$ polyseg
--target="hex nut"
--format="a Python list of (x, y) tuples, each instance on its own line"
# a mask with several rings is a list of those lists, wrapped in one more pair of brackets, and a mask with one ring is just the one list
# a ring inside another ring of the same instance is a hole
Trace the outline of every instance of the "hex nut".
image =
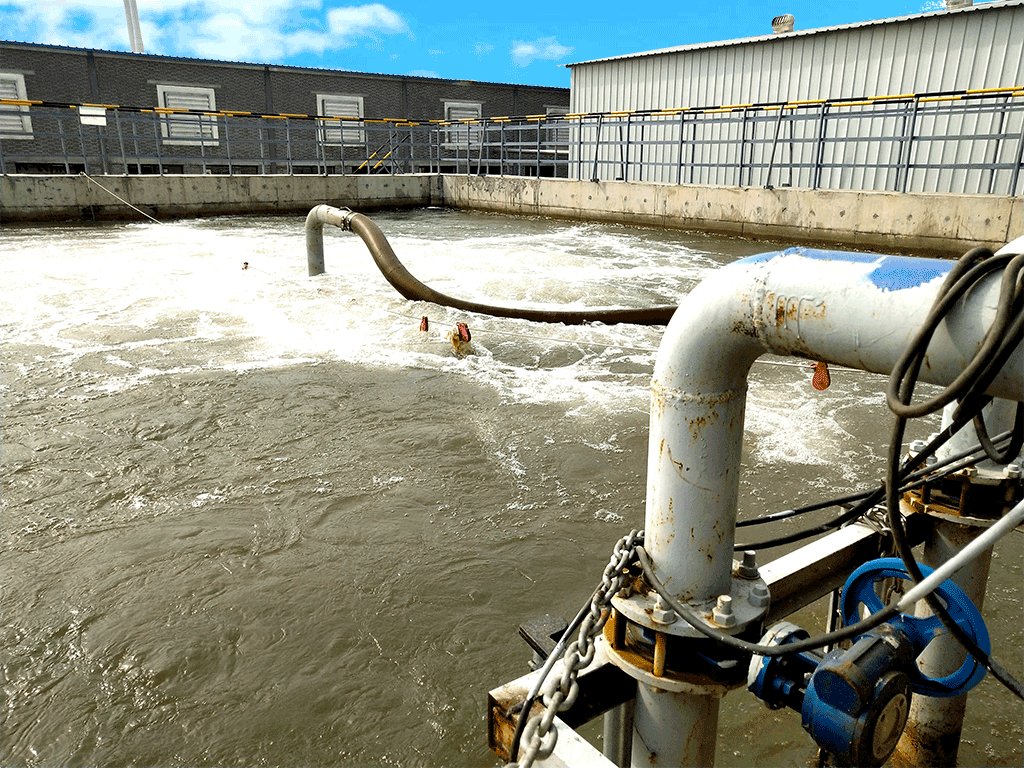
[(766, 608), (770, 603), (770, 592), (767, 586), (763, 584), (755, 584), (751, 589), (749, 602), (755, 607), (760, 608)]
[(712, 617), (715, 623), (724, 627), (733, 627), (736, 623), (736, 618), (733, 612), (732, 605), (732, 598), (728, 595), (721, 595), (718, 599), (717, 604), (712, 613)]

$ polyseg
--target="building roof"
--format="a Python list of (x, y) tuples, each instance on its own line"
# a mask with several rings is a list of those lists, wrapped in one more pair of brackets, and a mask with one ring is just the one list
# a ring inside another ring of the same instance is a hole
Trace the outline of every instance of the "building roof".
[(600, 63), (715, 48), (735, 46), (802, 36), (810, 36), (829, 32), (890, 24), (922, 18), (1016, 6), (1024, 6), (1024, 0), (996, 0), (976, 5), (943, 9), (910, 15), (802, 30), (778, 34), (774, 33), (738, 39), (689, 44), (648, 51), (589, 60), (563, 65), (569, 67)]
[(86, 54), (90, 53), (111, 56), (140, 57), (156, 60), (173, 61), (224, 66), (250, 68), (261, 68), (268, 67), (273, 70), (292, 70), (376, 78), (417, 80), (424, 81), (492, 85), (533, 89), (544, 89), (568, 91), (565, 87), (469, 80), (462, 78), (447, 78), (412, 75), (379, 73), (294, 65), (231, 61), (159, 54), (84, 48), (51, 44), (6, 40), (0, 40), (0, 46), (21, 46)]

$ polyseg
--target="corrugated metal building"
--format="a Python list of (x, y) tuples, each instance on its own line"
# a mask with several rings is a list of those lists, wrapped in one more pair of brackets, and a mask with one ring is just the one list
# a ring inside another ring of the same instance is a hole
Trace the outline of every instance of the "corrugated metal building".
[[(726, 105), (761, 105), (832, 99), (854, 99), (902, 94), (930, 94), (977, 89), (1024, 88), (1024, 0), (1001, 1), (847, 25), (767, 34), (758, 37), (682, 46), (571, 64), (571, 114), (698, 108)], [(644, 181), (727, 183), (717, 168), (742, 162), (740, 145), (724, 146), (716, 143), (710, 156), (707, 137), (699, 133), (684, 134), (681, 142), (696, 145), (698, 174), (692, 178), (679, 178), (669, 158), (680, 136), (680, 126), (664, 125), (652, 151), (663, 157), (647, 156), (651, 166)], [(1021, 100), (1019, 93), (1011, 109), (921, 119), (940, 123), (918, 122), (912, 129), (953, 135), (1019, 132), (1024, 114), (1017, 106)], [(891, 155), (900, 149), (897, 143), (880, 142), (857, 149), (863, 156), (849, 158), (852, 166), (879, 165), (877, 170), (862, 170), (856, 180), (836, 169), (814, 186), (873, 189), (892, 188)], [(997, 152), (1010, 159), (1018, 147), (1002, 140), (996, 148), (983, 143), (960, 140), (955, 142), (930, 141), (918, 148), (915, 162), (925, 166), (937, 158), (955, 163)], [(890, 113), (877, 118), (870, 129), (880, 136), (893, 136), (903, 128), (899, 117)], [(787, 125), (795, 145), (808, 140), (815, 128), (813, 119)], [(906, 190), (929, 191), (937, 175), (927, 169), (913, 175)], [(833, 139), (841, 139), (845, 131), (867, 119), (835, 120), (829, 127)], [(729, 131), (739, 143), (742, 130), (756, 130), (732, 120), (713, 129)], [(604, 166), (603, 178), (616, 178), (612, 166)], [(813, 186), (798, 174), (793, 186)], [(773, 120), (764, 120), (761, 130), (771, 130)], [(771, 28), (771, 19), (765, 18), (766, 32)], [(829, 151), (840, 150), (836, 142)]]

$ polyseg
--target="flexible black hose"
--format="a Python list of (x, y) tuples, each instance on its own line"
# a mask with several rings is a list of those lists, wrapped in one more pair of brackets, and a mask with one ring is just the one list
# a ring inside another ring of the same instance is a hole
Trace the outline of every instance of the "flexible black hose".
[(386, 237), (372, 220), (358, 213), (350, 213), (346, 217), (344, 226), (360, 237), (368, 248), (376, 264), (390, 284), (404, 297), (413, 301), (426, 301), (453, 308), (497, 317), (514, 318), (540, 322), (576, 325), (595, 322), (610, 323), (629, 323), (643, 325), (667, 325), (677, 307), (667, 306), (636, 309), (620, 309), (552, 310), (497, 306), (448, 296), (427, 286), (412, 275), (398, 259)]

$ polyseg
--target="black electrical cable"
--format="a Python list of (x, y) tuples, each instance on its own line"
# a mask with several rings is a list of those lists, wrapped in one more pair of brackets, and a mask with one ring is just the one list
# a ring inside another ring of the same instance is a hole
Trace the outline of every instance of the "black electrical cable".
[[(836, 499), (831, 502), (822, 502), (800, 509), (797, 514), (847, 503), (851, 499), (862, 499), (862, 503), (856, 505), (835, 519), (814, 527), (764, 541), (734, 546), (734, 551), (759, 550), (772, 548), (808, 538), (842, 527), (860, 517), (884, 499), (885, 485), (881, 484), (877, 489)], [(902, 469), (900, 491), (905, 492), (926, 484), (944, 475), (935, 475), (940, 469), (949, 468), (948, 474), (974, 464), (981, 456), (959, 464), (963, 460), (983, 450), (980, 445), (953, 455), (940, 462), (916, 471), (910, 471), (916, 464), (921, 463), (938, 447), (952, 436), (953, 432), (947, 430), (940, 433), (933, 442), (928, 444), (917, 459)], [(1013, 433), (1008, 431), (997, 436), (993, 442), (998, 444)], [(791, 517), (793, 510), (787, 510), (772, 519), (776, 520)], [(765, 519), (757, 518), (754, 523)]]
[(983, 416), (979, 414), (974, 420), (975, 428), (982, 446), (987, 456), (994, 462), (1001, 465), (1009, 463), (1020, 454), (1021, 449), (1024, 445), (1024, 402), (1019, 402), (1016, 407), (1014, 423), (1014, 436), (1009, 445), (1001, 452), (995, 445), (995, 441), (990, 440)]
[[(899, 511), (900, 459), (907, 418), (934, 412), (955, 400), (960, 401), (945, 432), (951, 433), (976, 418), (990, 399), (983, 394), (1024, 338), (1024, 325), (1021, 320), (1022, 299), (1020, 277), (1024, 267), (1024, 256), (994, 256), (984, 248), (969, 252), (951, 269), (923, 326), (894, 367), (887, 390), (887, 400), (896, 417), (888, 454), (886, 481), (886, 505), (895, 548), (913, 582), (919, 583), (923, 577), (907, 539)], [(933, 333), (955, 302), (981, 278), (1002, 266), (1003, 273), (996, 315), (982, 343), (981, 348), (959, 376), (939, 394), (922, 403), (911, 405), (913, 391)], [(954, 621), (936, 596), (929, 594), (925, 599), (934, 613), (977, 662), (981, 663), (1011, 692), (1024, 700), (1024, 687), (987, 653)], [(1020, 439), (1014, 434), (1010, 447)], [(974, 264), (979, 258), (984, 259), (981, 264)], [(1020, 425), (1015, 419), (1015, 433)]]
[[(923, 402), (913, 405), (903, 393), (908, 390), (912, 393), (931, 337), (952, 306), (984, 276), (1010, 263), (1013, 259), (1009, 256), (994, 256), (988, 248), (976, 248), (964, 255), (950, 271), (928, 316), (893, 368), (886, 394), (889, 407), (896, 415), (906, 419), (930, 414), (954, 400), (972, 382), (977, 381), (980, 370), (990, 359), (996, 347), (1001, 341), (1012, 311), (1012, 302), (1004, 301), (1004, 294), (1011, 289), (1002, 288), (996, 317), (979, 351), (954, 381), (938, 394)], [(981, 264), (973, 264), (979, 258), (985, 259)]]
[[(952, 455), (942, 460), (906, 475), (903, 481), (916, 481), (922, 479), (936, 479), (949, 475), (975, 463), (984, 457), (974, 455), (984, 451), (984, 446), (980, 444)], [(990, 439), (994, 446), (1014, 436), (1014, 430), (1008, 430)], [(948, 470), (939, 475), (935, 474), (940, 470)]]
[(861, 503), (848, 510), (833, 520), (814, 527), (760, 542), (736, 545), (733, 551), (739, 551), (768, 549), (812, 537), (833, 530), (853, 521), (862, 516), (884, 498), (884, 490), (880, 488), (869, 493)]
[[(983, 457), (974, 455), (986, 449), (980, 444), (952, 455), (938, 462), (909, 474), (903, 479), (907, 481), (900, 490), (908, 490), (960, 470), (975, 463)], [(834, 506), (843, 506), (861, 501), (871, 496), (879, 490), (884, 490), (884, 484), (880, 484), (877, 489), (871, 489), (803, 506), (737, 522), (736, 528), (747, 527), (776, 522)], [(991, 438), (992, 450), (998, 450), (998, 444), (1015, 434), (1012, 429)], [(754, 547), (767, 548), (762, 544)], [(937, 474), (946, 469), (950, 471)]]

